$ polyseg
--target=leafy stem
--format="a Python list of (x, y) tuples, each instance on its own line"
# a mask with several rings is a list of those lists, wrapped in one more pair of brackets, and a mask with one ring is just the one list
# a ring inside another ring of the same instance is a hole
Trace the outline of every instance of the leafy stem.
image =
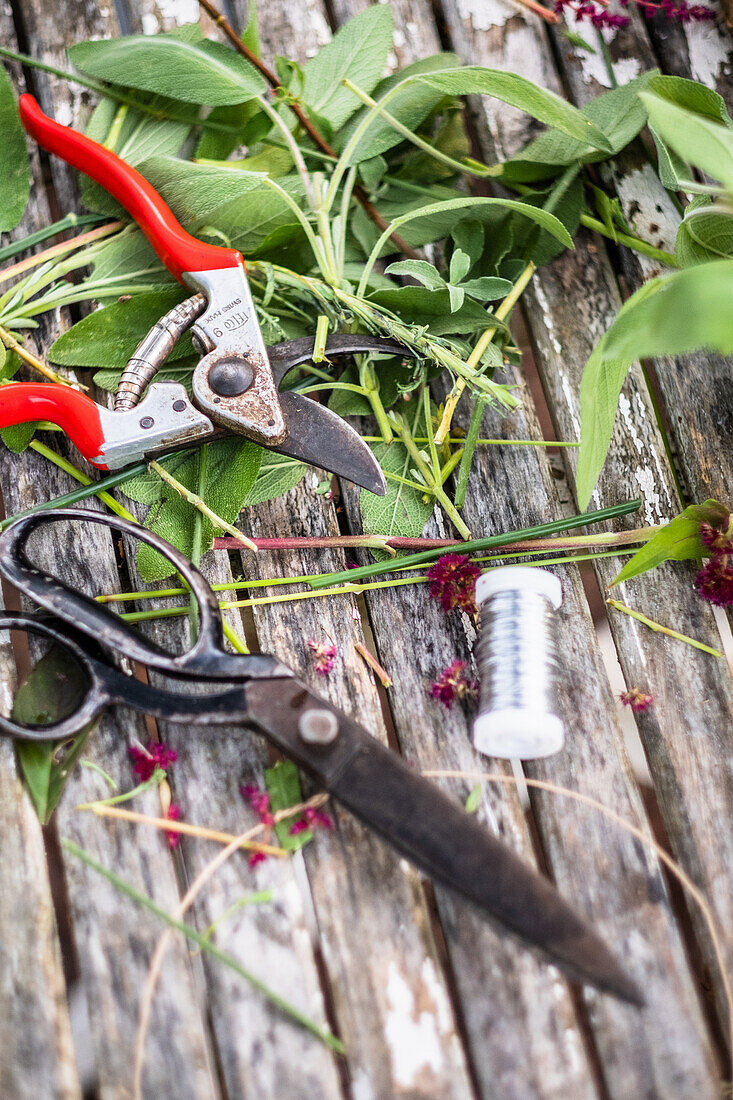
[(257, 545), (241, 533), (238, 529), (211, 510), (200, 495), (193, 493), (174, 477), (157, 461), (153, 460), (149, 464), (149, 468), (156, 473), (184, 499), (211, 522), (214, 527), (225, 531), (240, 542), (246, 548), (257, 552)]
[(471, 534), (469, 529), (458, 513), (454, 505), (443, 488), (439, 471), (436, 476), (425, 461), (413, 439), (407, 423), (401, 415), (393, 412), (391, 416), (393, 424), (399, 438), (425, 481), (427, 487), (431, 493), (441, 505), (455, 527), (464, 539), (470, 540)]

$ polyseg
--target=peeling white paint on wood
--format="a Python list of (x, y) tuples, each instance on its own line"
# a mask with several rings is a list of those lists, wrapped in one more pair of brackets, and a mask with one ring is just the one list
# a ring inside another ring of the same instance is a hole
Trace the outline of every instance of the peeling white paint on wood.
[[(405, 1089), (418, 1087), (421, 1077), (426, 1071), (430, 1074), (441, 1072), (443, 1064), (442, 1043), (445, 1012), (441, 1015), (434, 1004), (430, 1004), (429, 992), (426, 987), (426, 1007), (418, 1007), (412, 988), (401, 974), (393, 960), (389, 966), (386, 995), (389, 1008), (385, 1023), (385, 1036), (389, 1049), (397, 1084)], [(423, 976), (432, 965), (431, 961), (426, 959), (423, 965)], [(434, 971), (430, 977), (431, 984), (435, 989), (435, 976)]]

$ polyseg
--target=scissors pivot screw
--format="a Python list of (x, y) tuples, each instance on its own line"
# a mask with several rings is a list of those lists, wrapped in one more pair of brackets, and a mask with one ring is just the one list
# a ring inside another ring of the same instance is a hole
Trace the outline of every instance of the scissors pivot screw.
[(253, 380), (253, 370), (245, 360), (232, 358), (218, 362), (209, 371), (208, 380), (210, 388), (216, 393), (223, 396), (237, 396), (249, 389)]
[(329, 744), (334, 741), (338, 733), (338, 719), (331, 711), (324, 709), (308, 709), (300, 716), (298, 726), (301, 738), (309, 744)]

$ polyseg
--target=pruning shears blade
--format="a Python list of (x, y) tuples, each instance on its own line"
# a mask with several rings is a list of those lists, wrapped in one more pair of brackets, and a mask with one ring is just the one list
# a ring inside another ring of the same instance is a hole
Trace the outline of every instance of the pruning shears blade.
[(285, 391), (279, 394), (280, 407), (286, 427), (286, 434), (282, 443), (271, 446), (267, 449), (325, 469), (358, 485), (381, 497), (386, 493), (386, 482), (379, 464), (371, 450), (361, 437), (346, 421), (323, 405), (295, 392)]

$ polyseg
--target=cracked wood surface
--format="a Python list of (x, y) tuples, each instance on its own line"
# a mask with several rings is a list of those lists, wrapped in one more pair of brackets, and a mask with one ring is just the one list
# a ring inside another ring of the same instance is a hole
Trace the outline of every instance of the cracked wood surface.
[[(701, 976), (693, 971), (655, 857), (594, 814), (549, 795), (531, 793), (532, 829), (513, 786), (486, 784), (478, 811), (484, 822), (531, 861), (545, 861), (561, 890), (587, 912), (643, 984), (650, 1004), (642, 1015), (596, 994), (578, 995), (555, 971), (491, 927), (445, 890), (427, 891), (416, 873), (346, 814), (336, 811), (336, 827), (292, 860), (249, 868), (244, 855), (233, 856), (196, 901), (189, 917), (202, 932), (252, 890), (272, 889), (272, 903), (245, 906), (216, 929), (217, 943), (317, 1020), (334, 1027), (348, 1048), (341, 1063), (228, 971), (172, 939), (159, 985), (146, 1045), (145, 1094), (215, 1097), (540, 1097), (715, 1096), (720, 1072), (700, 1000)], [(416, 767), (509, 772), (507, 766), (475, 755), (462, 711), (443, 712), (426, 695), (425, 684), (457, 655), (470, 659), (474, 628), (467, 618), (444, 619), (422, 586), (255, 609), (252, 622), (229, 612), (232, 627), (273, 652), (384, 740), (383, 700), (353, 643), (371, 644), (396, 680), (386, 700), (397, 746)], [(730, 682), (719, 665), (620, 616), (611, 623), (626, 682), (653, 685), (658, 702), (638, 722), (665, 824), (677, 853), (730, 929), (730, 855), (719, 829), (732, 816), (725, 757), (733, 710)], [(0, 744), (0, 812), (3, 846), (0, 929), (17, 926), (9, 948), (26, 964), (0, 973), (0, 1094), (41, 1097), (80, 1095), (41, 833), (18, 781), (13, 752)], [(65, 857), (66, 920), (79, 963), (78, 987), (87, 1005), (97, 1096), (130, 1097), (135, 1028), (150, 959), (164, 928), (84, 867)], [(569, 675), (563, 703), (569, 738), (564, 755), (525, 770), (590, 794), (647, 830), (648, 824), (628, 763), (580, 580), (565, 572), (563, 625)], [(600, 242), (587, 238), (538, 277), (528, 297), (528, 324), (553, 416), (563, 439), (577, 435), (577, 389), (584, 358), (619, 304), (616, 277)], [(560, 87), (545, 27), (502, 0), (445, 0), (440, 28), (429, 0), (395, 0), (394, 61), (403, 64), (442, 48), (454, 48), (465, 61), (515, 69), (549, 87)], [(74, 805), (105, 794), (98, 774), (78, 768), (57, 816), (57, 828), (170, 911), (217, 851), (205, 841), (185, 837), (174, 857), (157, 831), (75, 813)], [(170, 780), (186, 819), (242, 832), (253, 818), (237, 792), (241, 782), (258, 782), (272, 757), (265, 744), (241, 729), (198, 732), (171, 727), (160, 731), (180, 756)], [(689, 408), (705, 371), (714, 393), (670, 431), (684, 485), (696, 500), (730, 486), (730, 426), (719, 413), (730, 381), (730, 362), (702, 356), (655, 367), (667, 408)], [(541, 452), (509, 448), (481, 452), (465, 506), (470, 526), (487, 533), (560, 514), (570, 497)], [(648, 522), (666, 518), (678, 508), (675, 488), (640, 370), (627, 385), (599, 503), (641, 494)], [(22, 23), (35, 55), (59, 64), (66, 44), (86, 37), (170, 28), (197, 17), (197, 5), (120, 0), (116, 10), (55, 0), (53, 22), (39, 0), (23, 4)], [(366, 0), (278, 0), (259, 6), (264, 52), (306, 59)], [(338, 516), (309, 473), (298, 490), (242, 514), (242, 529), (254, 535), (338, 533)], [(622, 597), (663, 621), (675, 606), (675, 625), (698, 637), (715, 638), (715, 621), (683, 585), (678, 569), (635, 580)], [(666, 71), (690, 73), (727, 93), (726, 40), (693, 27), (665, 35), (651, 28)], [(120, 585), (111, 539), (105, 530), (91, 528), (83, 554), (73, 533), (60, 529), (43, 549), (70, 577), (110, 591)], [(2, 453), (0, 479), (7, 513), (69, 489), (68, 479), (35, 455)], [(115, 777), (126, 775), (128, 745), (147, 736), (142, 721), (123, 711), (105, 719), (85, 755)], [(472, 106), (484, 147), (509, 155), (533, 130), (521, 114), (488, 100)], [(234, 568), (253, 578), (344, 567), (341, 551), (243, 557)], [(40, 102), (61, 121), (80, 123), (89, 100), (72, 86), (35, 73)], [(562, 78), (580, 104), (605, 81), (596, 59), (578, 57), (558, 38)], [(623, 160), (612, 175), (628, 217), (649, 183), (638, 165)], [(341, 660), (328, 680), (316, 678), (305, 642), (310, 637), (337, 641)], [(527, 407), (503, 423), (487, 416), (488, 435), (539, 436), (527, 390)], [(76, 207), (77, 185), (65, 166), (51, 157), (52, 202), (62, 211)], [(626, 79), (645, 30), (636, 26), (610, 48), (620, 79)], [(38, 181), (23, 231), (49, 222), (46, 194)], [(149, 627), (160, 642), (180, 645), (187, 632), (181, 620), (163, 620)], [(208, 578), (225, 583), (232, 577), (229, 558), (221, 554), (204, 562)], [(359, 530), (357, 495), (343, 485), (346, 520)], [(634, 285), (651, 271), (624, 256), (626, 274)], [(38, 334), (43, 348), (69, 320), (62, 316)], [(674, 235), (673, 216), (662, 202), (659, 231)], [(161, 812), (154, 790), (138, 803), (143, 813)], [(446, 789), (463, 801), (472, 783), (453, 780)], [(13, 680), (8, 648), (0, 650), (5, 685)], [(710, 944), (698, 921), (694, 931), (710, 966)], [(606, 585), (616, 570), (598, 565), (597, 578)], [(231, 0), (232, 17), (245, 22), (241, 0)], [(12, 40), (11, 19), (3, 8), (0, 26)], [(85, 1036), (73, 1033), (79, 1065)], [(12, 1011), (20, 995), (27, 1015)]]

